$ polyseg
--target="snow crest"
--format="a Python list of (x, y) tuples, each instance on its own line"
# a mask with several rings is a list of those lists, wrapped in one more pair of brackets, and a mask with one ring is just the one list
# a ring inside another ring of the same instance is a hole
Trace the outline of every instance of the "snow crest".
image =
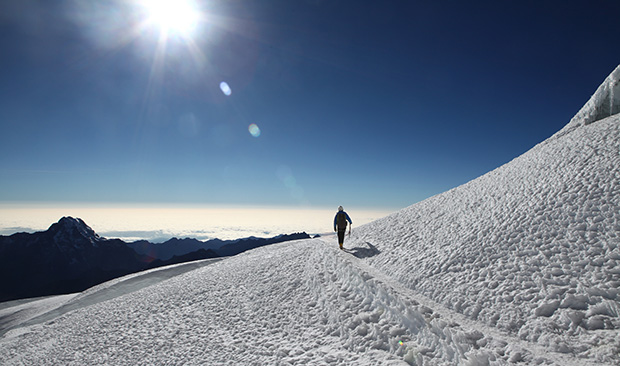
[(616, 114), (620, 113), (620, 64), (605, 80), (598, 88), (589, 100), (564, 128), (557, 133), (556, 136), (561, 136), (570, 132), (579, 127), (584, 126)]

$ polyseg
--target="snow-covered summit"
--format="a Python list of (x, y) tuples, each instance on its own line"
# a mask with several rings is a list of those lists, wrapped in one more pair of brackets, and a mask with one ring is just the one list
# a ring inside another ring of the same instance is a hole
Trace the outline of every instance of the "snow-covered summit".
[[(98, 241), (101, 239), (98, 234), (80, 218), (75, 218), (68, 216), (66, 216), (61, 218), (58, 222), (50, 226), (49, 231), (53, 233), (56, 242), (64, 241), (65, 242), (76, 242), (83, 241), (84, 239), (94, 245)], [(80, 239), (82, 240), (75, 240)]]
[(584, 126), (613, 115), (620, 113), (620, 64), (605, 80), (598, 88), (589, 100), (564, 128), (557, 133), (556, 136), (561, 136), (572, 131), (580, 126)]

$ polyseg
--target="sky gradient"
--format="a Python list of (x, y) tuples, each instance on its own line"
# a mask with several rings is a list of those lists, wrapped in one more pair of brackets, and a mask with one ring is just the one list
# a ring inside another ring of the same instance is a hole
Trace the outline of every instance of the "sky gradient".
[[(108, 238), (118, 238), (130, 242), (142, 239), (157, 243), (163, 242), (173, 237), (205, 240), (217, 238), (225, 240), (249, 237), (272, 237), (282, 234), (289, 234), (303, 231), (311, 235), (332, 233), (335, 208), (322, 208), (322, 209), (302, 207), (297, 208), (285, 207), (253, 207), (229, 205), (187, 205), (181, 206), (177, 204), (122, 204), (30, 203), (5, 204), (0, 204), (0, 235), (10, 235), (17, 232), (29, 232), (44, 231), (64, 216), (80, 217), (99, 235)], [(354, 209), (351, 213), (355, 228), (390, 214), (390, 210), (366, 209)]]
[(277, 1), (195, 1), (202, 16), (191, 33), (162, 35), (161, 28), (145, 23), (144, 12), (137, 0), (68, 1), (12, 1), (0, 4), (0, 202), (94, 202), (332, 207), (401, 208), (469, 181), (517, 157), (564, 126), (620, 61), (618, 16), (620, 5), (617, 1)]

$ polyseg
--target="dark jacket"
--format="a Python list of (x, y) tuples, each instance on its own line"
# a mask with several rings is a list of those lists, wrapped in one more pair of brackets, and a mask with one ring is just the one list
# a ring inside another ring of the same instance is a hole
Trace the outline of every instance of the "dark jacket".
[(352, 224), (352, 221), (348, 214), (344, 211), (339, 211), (336, 215), (334, 219), (334, 231), (339, 230), (346, 230), (346, 221), (344, 227), (338, 227), (337, 225), (338, 219), (338, 215), (340, 214), (344, 214), (347, 221), (351, 224)]

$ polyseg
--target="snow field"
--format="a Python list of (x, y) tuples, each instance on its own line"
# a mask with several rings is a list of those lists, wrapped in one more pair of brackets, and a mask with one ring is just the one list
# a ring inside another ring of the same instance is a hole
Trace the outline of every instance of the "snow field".
[(66, 303), (76, 296), (74, 293), (68, 295), (52, 296), (30, 299), (12, 301), (8, 302), (0, 303), (0, 337), (9, 329), (19, 326), (27, 321), (38, 317), (44, 314), (52, 312)]
[[(10, 365), (95, 364), (121, 365), (174, 364), (217, 364), (272, 365), (301, 364), (317, 365), (336, 364), (341, 365), (406, 364), (400, 356), (388, 351), (397, 349), (397, 339), (404, 331), (372, 307), (372, 299), (363, 300), (346, 278), (352, 276), (363, 282), (363, 275), (355, 275), (351, 269), (338, 264), (341, 259), (335, 249), (328, 249), (321, 241), (315, 240), (263, 248), (180, 275), (158, 284), (69, 312), (44, 324), (10, 331), (0, 344), (0, 357)], [(343, 325), (343, 321), (352, 316), (353, 312), (360, 313), (354, 324)]]
[(425, 307), (418, 311), (416, 303), (400, 300), (397, 294), (350, 261), (349, 254), (341, 253), (318, 239), (261, 250), (175, 277), (165, 283), (83, 307), (29, 331), (19, 330), (8, 333), (8, 348), (2, 347), (0, 355), (11, 364), (55, 364), (60, 360), (68, 364), (153, 364), (165, 359), (170, 364), (362, 364), (422, 364), (423, 359), (431, 360), (437, 356), (437, 363), (428, 361), (423, 364), (440, 364), (447, 358), (457, 360), (463, 357), (466, 348), (471, 348), (471, 342), (464, 348), (446, 343), (443, 329), (429, 325), (433, 311)]
[[(465, 318), (423, 298), (365, 264), (360, 258), (380, 254), (365, 244), (342, 252), (336, 249), (335, 239), (329, 237), (281, 244), (265, 247), (185, 272), (177, 269), (178, 275), (159, 283), (153, 278), (150, 288), (141, 285), (147, 278), (165, 276), (154, 271), (101, 285), (69, 300), (67, 304), (81, 303), (83, 307), (75, 308), (44, 323), (10, 331), (0, 343), (0, 357), (10, 365), (37, 365), (68, 364), (145, 365), (150, 364), (341, 365), (501, 365), (520, 360), (535, 360), (537, 364), (553, 364), (554, 360), (531, 344), (508, 338), (479, 324), (460, 324)], [(113, 287), (117, 289), (108, 300), (92, 301), (93, 294), (103, 294)]]
[(369, 265), (404, 283), (409, 288), (469, 318), (546, 347), (551, 351), (575, 355), (579, 359), (608, 363), (620, 363), (620, 316), (620, 138), (620, 115), (615, 115), (540, 144), (519, 158), (471, 182), (357, 229), (353, 243), (372, 242), (382, 254), (365, 259)]

